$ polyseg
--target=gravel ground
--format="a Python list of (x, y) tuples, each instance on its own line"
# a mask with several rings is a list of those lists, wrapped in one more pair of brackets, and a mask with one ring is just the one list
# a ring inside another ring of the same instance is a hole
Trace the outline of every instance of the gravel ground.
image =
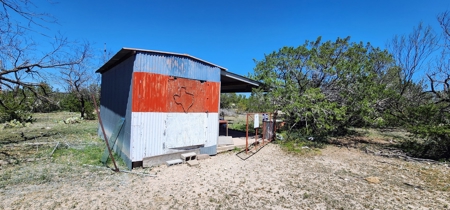
[(205, 160), (200, 160), (198, 166), (190, 167), (185, 164), (168, 167), (162, 166), (146, 169), (136, 169), (132, 172), (156, 174), (156, 178), (128, 173), (115, 173), (108, 170), (89, 167), (53, 165), (46, 170), (42, 170), (42, 165), (35, 164), (18, 170), (29, 170), (29, 173), (48, 173), (41, 184), (17, 183), (0, 188), (0, 209), (66, 209), (70, 208), (81, 209), (450, 209), (449, 183), (450, 169), (447, 165), (409, 162), (398, 159), (391, 159), (367, 154), (359, 150), (329, 146), (318, 155), (306, 156), (287, 154), (276, 144), (269, 144), (244, 162), (233, 152), (223, 153)]

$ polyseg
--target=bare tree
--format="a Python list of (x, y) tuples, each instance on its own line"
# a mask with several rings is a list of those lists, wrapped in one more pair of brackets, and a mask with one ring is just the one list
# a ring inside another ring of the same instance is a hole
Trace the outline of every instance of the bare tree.
[(395, 35), (393, 39), (387, 44), (387, 46), (391, 53), (392, 53), (396, 63), (400, 69), (398, 77), (399, 81), (399, 86), (400, 94), (403, 95), (413, 83), (413, 77), (418, 71), (422, 69), (427, 61), (431, 54), (437, 50), (439, 39), (430, 26), (424, 27), (421, 22), (417, 27), (413, 28), (413, 31), (408, 35)]
[[(56, 23), (56, 19), (52, 16), (46, 13), (33, 12), (39, 9), (30, 0), (0, 0), (0, 91), (18, 91), (17, 97), (24, 99), (28, 97), (30, 93), (36, 97), (45, 97), (46, 91), (42, 88), (43, 91), (36, 91), (46, 79), (46, 70), (57, 69), (81, 63), (87, 56), (89, 45), (70, 41), (66, 38), (60, 35), (50, 36), (45, 33), (49, 31), (46, 25)], [(9, 110), (13, 108), (4, 103), (6, 99), (0, 96), (0, 106), (1, 110)], [(48, 41), (49, 45), (41, 46), (35, 40), (37, 38)], [(24, 100), (17, 100), (19, 102)]]
[(446, 43), (445, 46), (446, 48), (450, 48), (448, 44), (448, 43), (450, 40), (450, 16), (449, 11), (445, 11), (437, 16), (438, 21), (442, 30), (443, 30), (443, 36)]
[(91, 100), (93, 93), (96, 97), (99, 91), (98, 88), (99, 87), (96, 82), (94, 70), (96, 69), (90, 61), (94, 58), (93, 54), (88, 53), (86, 59), (82, 63), (71, 65), (66, 68), (61, 68), (57, 77), (65, 88), (68, 93), (73, 95), (76, 99), (76, 104), (74, 104), (77, 108), (80, 113), (81, 117), (88, 118), (92, 118), (91, 113), (89, 113), (93, 111), (91, 106), (87, 103), (93, 102)]
[(430, 83), (430, 89), (425, 92), (432, 93), (435, 98), (435, 103), (444, 103), (443, 109), (447, 109), (450, 108), (450, 45), (450, 11), (446, 11), (438, 15), (437, 19), (439, 23), (442, 30), (442, 34), (444, 39), (444, 42), (441, 48), (440, 58), (436, 59), (435, 64), (431, 66), (427, 74), (427, 77)]
[(448, 60), (441, 63), (439, 63), (436, 70), (427, 74), (427, 78), (429, 79), (430, 85), (430, 89), (431, 90), (425, 91), (433, 94), (435, 98), (435, 103), (445, 103), (446, 105), (443, 109), (450, 108), (450, 74), (448, 71), (450, 67), (450, 63)]

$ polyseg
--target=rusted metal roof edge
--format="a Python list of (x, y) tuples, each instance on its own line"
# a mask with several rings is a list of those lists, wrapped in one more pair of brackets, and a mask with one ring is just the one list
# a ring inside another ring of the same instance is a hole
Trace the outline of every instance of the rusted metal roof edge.
[(160, 51), (154, 50), (150, 50), (134, 48), (129, 48), (125, 47), (120, 50), (108, 61), (101, 67), (95, 72), (98, 73), (102, 73), (108, 70), (116, 65), (130, 56), (135, 54), (137, 52), (142, 52), (157, 53), (162, 54), (173, 55), (191, 58), (192, 59), (218, 68), (222, 70), (227, 71), (227, 69), (218, 65), (212, 63), (187, 54), (176, 53), (170, 52)]

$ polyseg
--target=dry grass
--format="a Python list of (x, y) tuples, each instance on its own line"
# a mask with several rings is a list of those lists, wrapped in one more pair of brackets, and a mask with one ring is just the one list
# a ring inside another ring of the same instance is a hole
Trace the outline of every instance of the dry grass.
[[(450, 169), (448, 165), (422, 162), (411, 162), (367, 154), (360, 149), (331, 146), (326, 147), (317, 154), (302, 155), (291, 153), (287, 153), (276, 144), (269, 144), (245, 162), (235, 155), (236, 151), (220, 154), (209, 159), (200, 161), (199, 167), (190, 167), (186, 165), (166, 166), (133, 170), (134, 172), (157, 174), (157, 178), (125, 173), (115, 173), (110, 170), (83, 166), (82, 163), (96, 158), (88, 156), (84, 161), (81, 153), (95, 154), (90, 145), (102, 144), (95, 135), (96, 122), (87, 122), (78, 128), (62, 127), (77, 132), (65, 131), (64, 138), (57, 139), (56, 135), (11, 143), (6, 138), (2, 139), (2, 149), (11, 145), (20, 145), (28, 142), (65, 141), (74, 146), (67, 148), (59, 148), (53, 158), (47, 158), (54, 145), (42, 150), (41, 160), (35, 161), (21, 161), (4, 166), (0, 169), (0, 209), (194, 209), (448, 209), (450, 205), (449, 197)], [(33, 146), (28, 152), (13, 153), (20, 161), (37, 155)], [(59, 133), (64, 131), (49, 123), (50, 131)], [(369, 176), (378, 179), (380, 183), (371, 183), (366, 180)], [(40, 126), (29, 128), (31, 132), (40, 132)], [(12, 129), (0, 132), (13, 132)]]
[(32, 116), (37, 120), (31, 126), (27, 127), (10, 128), (6, 129), (2, 127), (0, 130), (0, 160), (1, 164), (0, 177), (0, 188), (22, 183), (39, 184), (50, 182), (56, 177), (71, 175), (76, 167), (80, 167), (84, 164), (88, 164), (101, 166), (100, 158), (105, 147), (103, 142), (97, 135), (97, 121), (85, 121), (75, 124), (64, 124), (62, 121), (70, 117), (78, 116), (78, 113), (62, 112), (57, 113), (39, 113)]
[(350, 131), (354, 131), (357, 136), (363, 136), (373, 140), (378, 140), (387, 142), (392, 141), (401, 141), (407, 138), (409, 134), (405, 130), (401, 129), (393, 129), (395, 128), (389, 129), (381, 129), (361, 128), (351, 128)]

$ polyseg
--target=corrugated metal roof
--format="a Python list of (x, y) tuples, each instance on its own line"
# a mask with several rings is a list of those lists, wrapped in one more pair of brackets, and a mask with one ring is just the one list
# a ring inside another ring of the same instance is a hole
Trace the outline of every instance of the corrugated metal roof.
[(195, 57), (188, 54), (184, 54), (178, 53), (159, 51), (153, 50), (149, 50), (134, 48), (122, 48), (120, 51), (115, 54), (112, 58), (96, 71), (96, 73), (102, 73), (109, 70), (110, 69), (122, 61), (130, 56), (134, 55), (137, 51), (144, 52), (155, 53), (185, 57), (213, 66), (226, 71), (227, 69), (223, 67), (217, 65), (203, 60)]

